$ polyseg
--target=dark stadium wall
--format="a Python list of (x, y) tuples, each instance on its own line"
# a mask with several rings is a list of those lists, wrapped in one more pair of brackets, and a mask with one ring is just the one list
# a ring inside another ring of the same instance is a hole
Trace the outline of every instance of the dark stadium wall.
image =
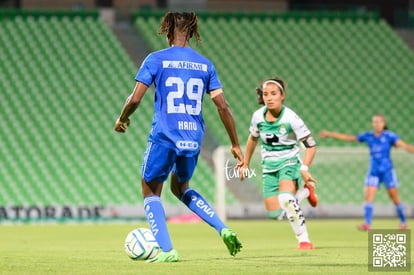
[(98, 7), (113, 7), (121, 13), (124, 13), (143, 8), (167, 8), (183, 6), (193, 7), (202, 6), (197, 2), (203, 2), (202, 9), (213, 10), (253, 11), (275, 10), (280, 11), (286, 10), (288, 5), (289, 0), (258, 0), (254, 1), (248, 0), (169, 0), (62, 0), (58, 1), (52, 0), (1, 0), (0, 5), (6, 7), (10, 7), (26, 9), (70, 9), (79, 8), (90, 9)]
[(57, 1), (53, 0), (0, 0), (0, 8), (11, 8), (31, 10), (84, 10), (99, 9), (112, 10), (118, 20), (130, 19), (133, 12), (142, 9), (161, 9), (184, 10), (207, 11), (232, 11), (249, 12), (272, 11), (287, 11), (289, 0), (258, 0), (254, 1), (248, 0), (61, 0)]
[(47, 10), (54, 9), (68, 9), (72, 10), (77, 9), (93, 9), (96, 7), (95, 4), (95, 0), (64, 0), (60, 1), (44, 0), (20, 0), (20, 5), (22, 9), (49, 9)]
[(96, 6), (101, 7), (109, 8), (113, 7), (114, 3), (114, 1), (112, 0), (95, 0)]
[(389, 24), (395, 27), (402, 27), (410, 25), (409, 17), (410, 3), (411, 7), (414, 1), (410, 0), (392, 0), (394, 1), (386, 0), (332, 0), (328, 1), (318, 0), (289, 0), (289, 8), (293, 10), (338, 10), (361, 11), (374, 11), (379, 13), (380, 17), (384, 18)]
[(288, 7), (289, 0), (258, 0), (254, 1), (248, 0), (225, 0), (227, 1), (219, 0), (208, 0), (207, 2), (206, 9), (212, 11), (216, 10), (221, 11), (219, 10), (252, 11), (250, 12), (259, 11), (286, 11)]

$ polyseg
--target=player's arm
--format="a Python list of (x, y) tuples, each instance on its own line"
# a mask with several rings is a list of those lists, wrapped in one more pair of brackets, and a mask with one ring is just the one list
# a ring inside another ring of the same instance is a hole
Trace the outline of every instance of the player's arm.
[(335, 132), (323, 130), (324, 131), (319, 132), (319, 136), (323, 138), (332, 138), (343, 141), (347, 141), (351, 142), (354, 141), (358, 141), (356, 136), (354, 135), (346, 134)]
[(413, 153), (414, 153), (414, 146), (403, 141), (404, 140), (399, 139), (395, 144), (396, 147), (402, 148), (408, 152)]
[(234, 119), (230, 108), (224, 96), (222, 88), (210, 91), (210, 95), (214, 103), (215, 104), (221, 120), (227, 132), (231, 142), (232, 146), (231, 150), (234, 157), (238, 159), (238, 163), (235, 167), (241, 167), (243, 164), (243, 155), (240, 146), (237, 133)]
[(300, 140), (304, 146), (305, 150), (302, 163), (301, 168), (300, 168), (303, 180), (307, 183), (309, 183), (313, 185), (316, 181), (312, 176), (309, 171), (309, 169), (313, 161), (317, 148), (316, 143), (314, 139), (311, 135), (306, 136), (308, 137), (303, 138)]
[(147, 86), (141, 82), (137, 82), (132, 92), (128, 97), (124, 105), (120, 115), (115, 124), (114, 130), (122, 133), (126, 132), (130, 122), (129, 117), (138, 107), (140, 103), (142, 98), (147, 90), (148, 86)]
[(250, 134), (247, 141), (246, 146), (244, 158), (244, 163), (242, 167), (241, 168), (239, 175), (241, 180), (243, 180), (245, 175), (244, 171), (248, 170), (251, 158), (253, 154), (256, 147), (258, 141), (258, 137), (255, 137)]

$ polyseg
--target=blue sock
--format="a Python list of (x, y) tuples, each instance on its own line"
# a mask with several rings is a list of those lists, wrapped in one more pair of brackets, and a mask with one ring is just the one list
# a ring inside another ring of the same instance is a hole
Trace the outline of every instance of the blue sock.
[(173, 249), (167, 226), (165, 212), (159, 196), (151, 196), (144, 199), (144, 208), (150, 228), (154, 236), (162, 250), (162, 251), (167, 252)]
[(227, 227), (221, 220), (213, 209), (203, 197), (199, 193), (192, 189), (188, 188), (183, 194), (180, 199), (185, 205), (202, 219), (211, 226), (215, 228), (220, 235), (222, 229)]
[(364, 207), (365, 213), (365, 223), (369, 225), (371, 225), (372, 221), (373, 211), (373, 204), (371, 203), (366, 203)]
[(396, 209), (399, 217), (402, 224), (405, 224), (406, 222), (406, 217), (404, 211), (404, 206), (401, 202), (400, 204), (396, 205)]

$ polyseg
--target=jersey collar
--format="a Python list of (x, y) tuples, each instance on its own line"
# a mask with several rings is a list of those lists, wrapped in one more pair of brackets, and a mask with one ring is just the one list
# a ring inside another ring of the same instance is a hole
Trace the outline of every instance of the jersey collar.
[(286, 106), (282, 105), (282, 109), (277, 119), (278, 120), (273, 121), (275, 122), (270, 122), (266, 120), (266, 113), (268, 110), (267, 106), (264, 106), (263, 115), (264, 122), (265, 121), (271, 123), (276, 123), (280, 120), (284, 113), (285, 107)]

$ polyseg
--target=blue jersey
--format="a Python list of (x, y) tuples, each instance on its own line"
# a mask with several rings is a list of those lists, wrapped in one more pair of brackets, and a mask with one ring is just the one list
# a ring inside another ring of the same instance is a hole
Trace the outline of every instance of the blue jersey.
[(392, 170), (393, 166), (390, 153), (393, 145), (399, 140), (399, 136), (392, 132), (385, 129), (380, 136), (375, 136), (374, 132), (368, 132), (362, 133), (356, 136), (357, 140), (360, 142), (366, 142), (368, 145), (370, 153), (370, 173), (373, 174), (383, 173)]
[(202, 103), (205, 93), (222, 87), (222, 86), (216, 74), (215, 68), (211, 62), (190, 47), (181, 48), (173, 45), (172, 47), (148, 54), (134, 79), (148, 86), (154, 83), (155, 89), (154, 109), (155, 109), (149, 141), (155, 143), (161, 143), (170, 148), (174, 149), (178, 155), (182, 155), (191, 156), (199, 153), (204, 133), (204, 123), (202, 115)]

